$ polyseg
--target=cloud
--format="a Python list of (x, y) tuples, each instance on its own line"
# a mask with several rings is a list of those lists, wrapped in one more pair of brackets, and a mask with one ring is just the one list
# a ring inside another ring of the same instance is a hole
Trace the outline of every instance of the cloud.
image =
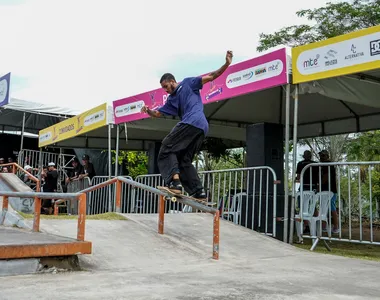
[[(25, 86), (17, 84), (12, 85), (12, 96), (28, 100), (73, 107), (83, 110), (93, 107), (101, 103), (118, 99), (159, 87), (158, 81), (162, 73), (171, 70), (178, 78), (206, 73), (219, 67), (224, 61), (225, 50), (234, 49), (235, 60), (251, 58), (257, 55), (256, 50), (259, 32), (271, 32), (283, 26), (294, 24), (294, 12), (305, 5), (299, 0), (288, 1), (268, 0), (260, 4), (260, 9), (249, 0), (228, 1), (224, 0), (194, 0), (182, 6), (154, 0), (127, 1), (117, 0), (102, 1), (98, 0), (54, 0), (35, 0), (33, 1), (17, 1), (18, 5), (7, 5), (2, 7), (0, 14), (0, 27), (4, 29), (1, 35), (2, 44), (0, 73), (12, 72), (14, 76), (25, 78)], [(325, 1), (314, 1), (313, 6), (323, 5)]]

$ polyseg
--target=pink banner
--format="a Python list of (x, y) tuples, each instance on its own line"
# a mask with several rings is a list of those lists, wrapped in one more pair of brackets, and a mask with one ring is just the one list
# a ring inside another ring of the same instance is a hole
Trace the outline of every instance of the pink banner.
[[(230, 66), (221, 76), (214, 81), (204, 85), (201, 91), (202, 101), (205, 104), (232, 98), (241, 95), (281, 85), (288, 83), (288, 78), (286, 54), (286, 49), (281, 49), (262, 56)], [(151, 109), (156, 109), (165, 103), (168, 95), (162, 88), (154, 90), (130, 97), (114, 101), (113, 105), (115, 120), (115, 124), (118, 124), (148, 118), (148, 115), (140, 112), (143, 105), (147, 105)]]

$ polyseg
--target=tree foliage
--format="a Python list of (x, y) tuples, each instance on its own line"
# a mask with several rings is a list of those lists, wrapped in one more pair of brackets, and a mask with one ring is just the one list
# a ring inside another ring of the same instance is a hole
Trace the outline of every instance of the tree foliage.
[[(144, 175), (148, 173), (148, 157), (145, 151), (124, 151), (120, 150), (118, 158), (118, 163), (124, 170), (124, 174), (135, 178), (140, 175)], [(112, 150), (112, 163), (115, 164), (116, 156), (116, 151)]]
[(297, 11), (296, 16), (307, 20), (309, 24), (296, 25), (285, 27), (273, 33), (268, 34), (264, 33), (260, 34), (259, 46), (257, 47), (257, 51), (261, 52), (280, 45), (286, 45), (292, 47), (315, 42), (333, 37), (361, 29), (366, 28), (380, 24), (380, 0), (357, 0), (348, 2), (328, 3), (326, 6), (314, 9), (309, 9)]

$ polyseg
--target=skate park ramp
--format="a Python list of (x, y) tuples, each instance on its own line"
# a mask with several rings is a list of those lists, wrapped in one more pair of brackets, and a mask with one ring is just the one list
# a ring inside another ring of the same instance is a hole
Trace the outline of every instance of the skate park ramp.
[[(51, 299), (52, 295), (60, 299), (179, 299), (183, 300), (194, 299), (314, 299), (379, 299), (380, 291), (378, 280), (380, 273), (380, 263), (321, 254), (298, 249), (271, 238), (226, 221), (221, 221), (220, 236), (220, 257), (218, 261), (212, 259), (212, 216), (208, 214), (165, 214), (164, 236), (157, 233), (157, 215), (125, 215), (127, 220), (114, 221), (86, 220), (86, 237), (93, 242), (93, 254), (79, 256), (84, 271), (79, 272), (5, 277), (0, 280), (1, 299), (24, 299), (26, 294), (38, 299)], [(66, 236), (75, 235), (75, 220), (41, 220), (41, 227), (43, 231)]]
[[(24, 192), (33, 192), (33, 190), (22, 181), (16, 174), (10, 173), (0, 173), (0, 191)], [(14, 210), (29, 214), (33, 213), (34, 209), (34, 198), (27, 198), (9, 197), (9, 204)]]

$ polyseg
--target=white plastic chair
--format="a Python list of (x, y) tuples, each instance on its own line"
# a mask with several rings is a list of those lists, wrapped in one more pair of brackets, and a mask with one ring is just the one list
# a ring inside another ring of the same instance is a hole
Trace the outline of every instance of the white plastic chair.
[[(309, 221), (310, 234), (315, 236), (316, 232), (316, 229), (315, 222), (313, 222), (313, 217), (315, 209), (316, 203), (316, 196), (314, 192), (312, 191), (303, 191), (302, 195), (304, 195), (301, 197), (301, 192), (296, 193), (296, 198), (300, 197), (301, 198), (299, 204), (300, 204), (300, 213), (296, 215), (295, 216), (295, 223), (298, 237), (300, 242), (302, 241), (301, 230), (301, 218), (305, 221)], [(302, 213), (301, 210), (301, 200), (302, 202)]]
[(229, 220), (229, 217), (232, 216), (233, 220), (233, 221), (235, 224), (239, 224), (239, 219), (241, 215), (241, 211), (242, 197), (248, 195), (244, 192), (242, 193), (238, 193), (233, 196), (232, 201), (232, 206), (230, 207), (230, 211), (224, 212), (223, 211), (223, 216), (227, 216), (227, 220)]
[(316, 203), (319, 202), (319, 212), (318, 216), (314, 217), (313, 216), (312, 222), (316, 228), (317, 233), (317, 237), (321, 235), (320, 229), (321, 225), (319, 223), (317, 227), (317, 223), (321, 221), (325, 221), (327, 223), (327, 227), (326, 228), (328, 229), (330, 225), (329, 223), (329, 219), (328, 214), (330, 210), (330, 206), (331, 200), (334, 195), (334, 193), (330, 191), (322, 191), (324, 192), (320, 192), (315, 195)]

